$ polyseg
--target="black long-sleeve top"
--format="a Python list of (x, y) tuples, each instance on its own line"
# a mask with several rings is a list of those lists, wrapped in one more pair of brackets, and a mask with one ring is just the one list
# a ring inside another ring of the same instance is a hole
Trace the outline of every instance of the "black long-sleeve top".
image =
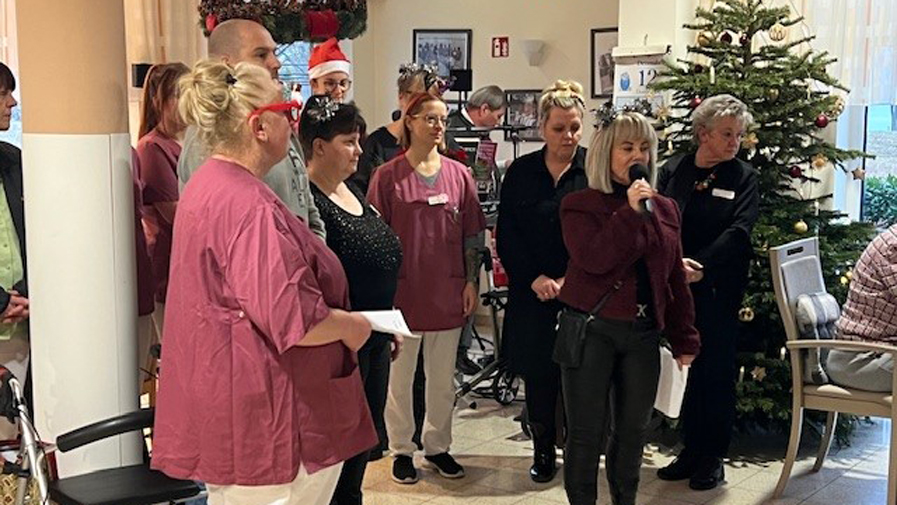
[(568, 194), (587, 187), (584, 164), (587, 149), (579, 147), (568, 170), (563, 174), (556, 186), (545, 162), (545, 148), (518, 158), (509, 167), (502, 184), (496, 235), (498, 254), (509, 276), (510, 288), (528, 290), (533, 281), (540, 275), (556, 278), (564, 277), (569, 257), (562, 236), (559, 212), (561, 201)]

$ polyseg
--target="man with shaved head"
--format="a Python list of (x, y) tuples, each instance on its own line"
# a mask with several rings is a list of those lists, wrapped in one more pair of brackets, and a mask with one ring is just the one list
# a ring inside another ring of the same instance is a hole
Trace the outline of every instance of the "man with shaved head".
[[(271, 74), (272, 78), (276, 79), (281, 65), (275, 54), (276, 44), (267, 29), (257, 22), (241, 19), (232, 19), (219, 24), (211, 33), (208, 44), (210, 58), (218, 58), (231, 65), (243, 62), (253, 63), (267, 69)], [(324, 226), (310, 192), (307, 172), (297, 138), (292, 137), (287, 157), (273, 167), (263, 180), (293, 213), (305, 221), (312, 231), (321, 238), (325, 238)], [(192, 174), (201, 166), (208, 156), (208, 152), (198, 139), (196, 127), (190, 126), (186, 131), (183, 149), (178, 162), (178, 176), (182, 185), (186, 184)]]

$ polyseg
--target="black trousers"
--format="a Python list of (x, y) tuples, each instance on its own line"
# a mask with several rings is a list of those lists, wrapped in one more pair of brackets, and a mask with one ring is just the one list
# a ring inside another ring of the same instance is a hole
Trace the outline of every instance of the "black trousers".
[(560, 368), (553, 362), (549, 361), (541, 371), (529, 371), (524, 377), (526, 392), (525, 397), (528, 421), (530, 426), (536, 453), (545, 452), (554, 452), (558, 444), (557, 436), (558, 430), (558, 414), (557, 407), (560, 394)]
[[(603, 441), (608, 439), (605, 466), (613, 505), (634, 505), (639, 481), (639, 473), (648, 426), (656, 393), (660, 368), (659, 355), (659, 333), (652, 324), (642, 324), (596, 319), (589, 323), (581, 366), (574, 368), (562, 367), (561, 372), (567, 427), (564, 464), (565, 488), (570, 505), (595, 505), (597, 501), (597, 479), (600, 455), (604, 452)], [(609, 426), (609, 437), (605, 437), (605, 429)]]
[[(358, 352), (359, 370), (364, 384), (365, 394), (371, 413), (374, 425), (381, 439), (385, 438), (384, 410), (386, 402), (390, 364), (390, 336), (375, 331), (368, 341)], [(331, 505), (362, 505), (362, 483), (369, 456), (369, 451), (365, 451), (345, 461), (333, 496), (331, 500)]]
[(717, 290), (702, 288), (695, 284), (693, 290), (696, 312), (696, 326), (701, 336), (701, 350), (690, 370), (683, 405), (682, 419), (684, 424), (683, 439), (686, 451), (701, 456), (721, 458), (726, 456), (730, 444), (735, 416), (736, 400), (735, 383), (736, 379), (737, 323), (737, 311), (740, 304), (740, 293), (731, 295)]

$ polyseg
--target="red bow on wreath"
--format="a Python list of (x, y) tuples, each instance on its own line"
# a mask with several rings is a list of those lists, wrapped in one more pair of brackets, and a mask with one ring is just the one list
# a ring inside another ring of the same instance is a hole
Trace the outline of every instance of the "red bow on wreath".
[(335, 36), (339, 30), (340, 24), (335, 12), (329, 9), (321, 11), (310, 10), (306, 11), (306, 25), (311, 39), (326, 39)]

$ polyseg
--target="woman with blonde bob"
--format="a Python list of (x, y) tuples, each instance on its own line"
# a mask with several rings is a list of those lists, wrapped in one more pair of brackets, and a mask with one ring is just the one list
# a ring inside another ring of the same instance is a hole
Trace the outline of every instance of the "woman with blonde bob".
[[(563, 304), (554, 358), (560, 364), (567, 425), (564, 466), (567, 497), (572, 505), (594, 505), (597, 501), (597, 476), (605, 426), (610, 427), (606, 464), (611, 500), (614, 505), (633, 505), (636, 499), (643, 446), (659, 379), (659, 342), (661, 331), (672, 345), (672, 351), (681, 366), (690, 364), (699, 350), (699, 337), (693, 325), (694, 308), (686, 280), (679, 237), (679, 213), (674, 201), (658, 195), (650, 182), (655, 180), (657, 137), (649, 121), (639, 113), (625, 111), (612, 111), (603, 118), (591, 139), (585, 170), (590, 188), (568, 195), (561, 204), (560, 216), (564, 241), (571, 257), (558, 298)], [(642, 173), (630, 169), (641, 164)]]
[(560, 369), (551, 359), (558, 314), (562, 306), (556, 299), (563, 282), (569, 257), (562, 238), (559, 211), (562, 199), (570, 193), (587, 187), (585, 171), (586, 149), (579, 145), (583, 132), (583, 117), (585, 110), (582, 85), (574, 81), (559, 80), (544, 90), (540, 100), (541, 135), (545, 142), (544, 149), (519, 157), (509, 168), (502, 185), (496, 236), (498, 253), (509, 276), (509, 301), (503, 331), (503, 353), (508, 359), (512, 371), (522, 376), (526, 384), (526, 405), (528, 422), (534, 445), (534, 457), (530, 472), (531, 480), (542, 483), (551, 481), (556, 473), (558, 423), (556, 417), (558, 399), (560, 392)]
[(196, 129), (212, 155), (191, 178), (182, 193), (175, 220), (165, 333), (165, 370), (158, 397), (152, 466), (173, 477), (207, 482), (210, 504), (328, 504), (345, 460), (375, 445), (376, 437), (364, 396), (355, 355), (372, 330), (364, 316), (346, 311), (349, 303), (346, 277), (337, 257), (292, 213), (260, 179), (287, 154), (292, 123), (300, 116), (297, 102), (282, 102), (280, 89), (266, 70), (244, 62), (233, 67), (219, 62), (201, 62), (180, 81), (180, 112)]

